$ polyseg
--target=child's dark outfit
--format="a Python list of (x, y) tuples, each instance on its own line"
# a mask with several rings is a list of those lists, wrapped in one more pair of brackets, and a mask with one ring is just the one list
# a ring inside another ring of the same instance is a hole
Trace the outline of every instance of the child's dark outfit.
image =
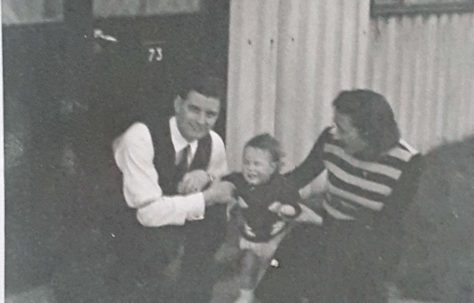
[(288, 229), (288, 222), (284, 220), (276, 213), (269, 210), (269, 206), (275, 202), (279, 202), (283, 205), (291, 205), (295, 210), (294, 216), (285, 216), (290, 219), (296, 217), (300, 214), (301, 209), (298, 203), (300, 197), (297, 189), (287, 181), (284, 177), (279, 174), (274, 174), (267, 183), (254, 186), (250, 184), (246, 181), (241, 173), (233, 173), (223, 178), (223, 180), (233, 183), (236, 188), (235, 195), (242, 198), (249, 207), (245, 208), (238, 207), (236, 211), (240, 233), (242, 237), (240, 244), (241, 249), (246, 249), (257, 250), (255, 254), (263, 256), (271, 257), (279, 243)]

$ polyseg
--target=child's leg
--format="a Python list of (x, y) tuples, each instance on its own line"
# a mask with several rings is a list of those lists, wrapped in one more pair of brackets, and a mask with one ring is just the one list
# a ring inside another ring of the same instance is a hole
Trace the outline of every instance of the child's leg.
[(240, 282), (240, 293), (239, 298), (234, 302), (241, 303), (254, 302), (254, 291), (258, 281), (260, 264), (259, 266), (259, 257), (252, 251), (247, 249), (243, 251), (241, 263)]
[(241, 263), (241, 268), (240, 285), (241, 289), (247, 289), (251, 290), (255, 289), (256, 285), (258, 281), (259, 269), (260, 268), (259, 263), (259, 257), (255, 253), (250, 250), (244, 250)]
[(254, 302), (254, 292), (258, 284), (263, 277), (278, 246), (286, 233), (282, 233), (268, 242), (255, 244), (256, 243), (251, 244), (243, 239), (241, 239), (240, 246), (243, 251), (241, 266), (240, 285), (240, 296), (236, 302)]
[(272, 259), (273, 255), (269, 257), (268, 256), (262, 257), (260, 257), (257, 275), (257, 279), (255, 285), (255, 289), (258, 285), (258, 284), (262, 279), (269, 266)]

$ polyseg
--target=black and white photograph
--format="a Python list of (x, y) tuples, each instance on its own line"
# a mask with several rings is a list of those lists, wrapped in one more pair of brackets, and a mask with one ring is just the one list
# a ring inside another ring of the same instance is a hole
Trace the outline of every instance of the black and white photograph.
[(3, 303), (22, 303), (474, 303), (474, 0), (1, 0), (1, 43), (3, 102), (3, 188), (4, 194)]

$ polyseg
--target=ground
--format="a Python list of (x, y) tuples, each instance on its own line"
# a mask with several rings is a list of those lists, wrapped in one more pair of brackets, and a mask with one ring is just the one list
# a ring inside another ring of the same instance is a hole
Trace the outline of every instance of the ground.
[[(439, 302), (452, 303), (474, 302), (474, 241), (472, 241), (472, 232), (474, 228), (474, 162), (474, 137), (459, 143), (443, 146), (426, 155), (426, 166), (418, 194), (405, 221), (406, 231), (405, 248), (397, 274), (397, 288), (391, 287), (391, 303)], [(48, 284), (43, 283), (14, 294), (8, 293), (6, 303), (63, 303), (55, 302), (52, 290)], [(227, 271), (215, 286), (213, 303), (233, 302), (238, 290), (237, 266), (230, 266), (231, 270)], [(221, 251), (220, 260), (227, 258), (228, 262), (236, 262), (235, 252), (232, 248)], [(418, 298), (418, 301), (401, 298), (403, 297)]]

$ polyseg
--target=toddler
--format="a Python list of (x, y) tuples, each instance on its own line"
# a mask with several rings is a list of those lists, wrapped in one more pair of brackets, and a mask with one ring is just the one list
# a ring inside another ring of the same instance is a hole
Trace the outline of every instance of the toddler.
[(265, 272), (276, 249), (283, 238), (289, 231), (289, 224), (301, 211), (299, 204), (300, 197), (296, 188), (286, 181), (279, 171), (282, 154), (279, 142), (267, 133), (252, 138), (244, 147), (242, 169), (242, 173), (233, 173), (223, 178), (236, 186), (235, 194), (238, 202), (231, 211), (236, 216), (240, 233), (240, 239), (239, 246), (243, 253), (241, 266), (240, 296), (235, 303), (254, 302), (254, 290)]

